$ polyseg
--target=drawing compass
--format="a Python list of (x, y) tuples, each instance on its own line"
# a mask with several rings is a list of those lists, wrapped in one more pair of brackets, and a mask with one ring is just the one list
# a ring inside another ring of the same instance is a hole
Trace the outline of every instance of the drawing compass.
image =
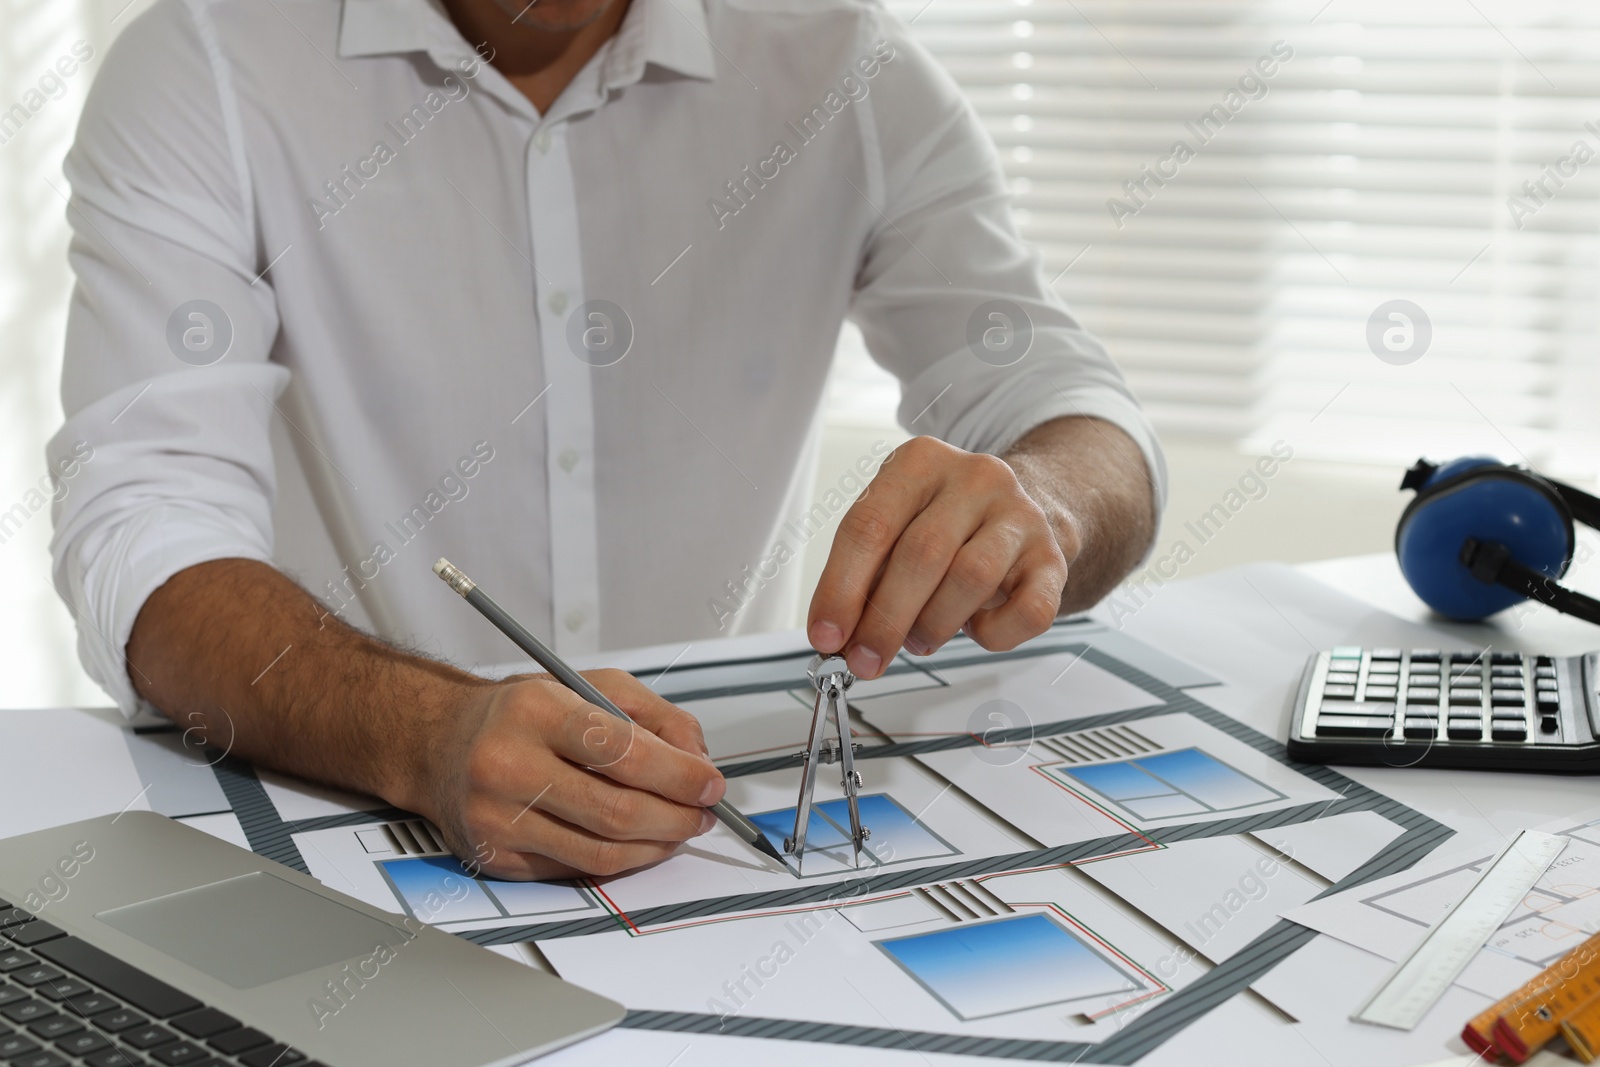
[[(784, 840), (784, 851), (795, 857), (797, 872), (802, 866), (818, 768), (819, 764), (840, 763), (842, 788), (848, 808), (855, 866), (859, 867), (860, 851), (871, 832), (861, 824), (858, 799), (861, 777), (854, 767), (854, 756), (861, 746), (851, 741), (846, 693), (855, 680), (843, 657), (817, 654), (810, 662), (807, 672), (817, 692), (807, 748), (800, 755), (803, 767), (793, 835)], [(834, 735), (825, 736), (831, 719)]]

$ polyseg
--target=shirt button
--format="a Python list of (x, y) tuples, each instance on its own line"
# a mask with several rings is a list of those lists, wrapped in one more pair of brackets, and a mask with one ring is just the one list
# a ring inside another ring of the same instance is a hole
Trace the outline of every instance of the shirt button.
[(536, 135), (534, 139), (535, 145), (541, 154), (546, 154), (549, 150), (551, 142), (551, 137), (548, 130), (540, 130)]
[(568, 447), (560, 452), (558, 456), (558, 463), (564, 471), (570, 473), (577, 464), (580, 458), (579, 452), (574, 448)]
[(568, 299), (565, 293), (561, 291), (556, 291), (549, 296), (547, 304), (552, 313), (559, 316), (565, 311), (568, 305)]
[(565, 618), (565, 625), (568, 630), (575, 633), (583, 627), (587, 620), (586, 613), (581, 609), (574, 609), (567, 614)]

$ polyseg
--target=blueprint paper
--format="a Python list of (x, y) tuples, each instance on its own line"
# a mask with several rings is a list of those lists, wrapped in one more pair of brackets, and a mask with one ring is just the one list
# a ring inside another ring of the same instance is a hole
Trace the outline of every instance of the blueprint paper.
[(141, 777), (130, 753), (122, 716), (115, 710), (42, 709), (0, 711), (0, 836), (11, 836), (125, 810), (152, 810), (148, 797), (152, 781)]
[[(630, 1004), (628, 1047), (657, 1049), (683, 1035), (721, 1050), (761, 1048), (760, 1062), (782, 1062), (789, 1053), (846, 1062), (861, 1049), (931, 1058), (959, 1049), (962, 1057), (1122, 1063), (1175, 1054), (1178, 1036), (1271, 1011), (1248, 992), (1317, 936), (1292, 922), (1231, 912), (1226, 958), (1212, 964), (1180, 937), (1184, 921), (1210, 907), (1190, 858), (1269, 853), (1253, 836), (1363, 812), (1407, 829), (1363, 861), (1374, 876), (1399, 870), (1449, 837), (1449, 829), (1330, 768), (1289, 766), (1280, 742), (1221, 713), (1207, 701), (1230, 687), (1203, 684), (1185, 665), (1095, 626), (1068, 622), (1016, 651), (989, 655), (961, 637), (928, 658), (898, 658), (890, 674), (851, 691), (865, 821), (874, 831), (860, 870), (852, 866), (835, 766), (820, 775), (812, 815), (812, 845), (803, 872), (765, 859), (718, 827), (653, 867), (613, 878), (517, 884), (483, 877), (447, 854), (436, 829), (366, 798), (332, 795), (225, 760), (213, 772), (250, 847), (395, 914), (406, 914), (531, 964), (544, 963)], [(709, 642), (616, 657), (701, 718), (733, 799), (774, 841), (791, 827), (800, 766), (793, 755), (810, 720), (809, 652), (789, 638)], [(1159, 868), (1171, 900), (1145, 899), (1121, 881)], [(716, 1061), (696, 1045), (693, 1062)]]
[(291, 822), (379, 810), (388, 806), (378, 798), (352, 793), (269, 770), (261, 770), (256, 773), (283, 821)]
[(1058, 722), (1160, 705), (1161, 699), (1086, 660), (1080, 652), (1066, 652), (1039, 658), (1011, 660), (991, 665), (943, 667), (937, 672), (947, 687), (876, 696), (850, 693), (851, 705), (868, 722), (895, 740), (955, 735), (983, 735), (994, 730), (1026, 726), (1040, 727)]
[[(1180, 842), (1164, 848), (1083, 864), (1081, 871), (1162, 926), (1168, 933), (1213, 962), (1224, 960), (1267, 931), (1285, 908), (1305, 903), (1324, 888), (1257, 847), (1250, 846), (1241, 835)], [(1172, 892), (1178, 884), (1185, 888), (1182, 894)]]
[[(1531, 979), (1600, 928), (1600, 818), (1575, 824), (1571, 819), (1547, 824), (1539, 830), (1569, 835), (1566, 848), (1458, 978), (1457, 985), (1497, 999)], [(1479, 842), (1450, 849), (1401, 873), (1285, 911), (1282, 917), (1340, 939), (1390, 960), (1399, 960), (1473, 886), (1480, 875), (1504, 847), (1504, 842)]]
[(1337, 794), (1218, 729), (1185, 713), (1162, 713), (1117, 725), (1047, 734), (1000, 746), (976, 746), (920, 754), (916, 757), (1032, 839), (1057, 843), (1162, 827), (1227, 819), (1338, 799)]
[(1312, 821), (1253, 832), (1252, 836), (1332, 882), (1338, 882), (1360, 867), (1373, 855), (1403, 832), (1401, 827), (1373, 812), (1364, 811), (1335, 815)]
[(141, 732), (125, 729), (124, 738), (140, 780), (150, 785), (145, 797), (152, 811), (175, 818), (228, 811), (229, 805), (212, 771), (212, 764), (222, 756), (222, 746), (232, 739), (219, 738), (216, 746), (208, 746), (201, 731), (185, 731), (174, 728)]
[[(833, 908), (784, 909), (712, 922), (539, 942), (560, 975), (639, 1009), (711, 1012), (730, 1017), (782, 1015), (844, 1025), (891, 1026), (923, 1031), (934, 1021), (952, 1033), (1042, 1037), (1070, 1033), (1080, 1041), (1115, 1032), (1117, 1011), (1199, 976), (1199, 967), (1172, 968), (1169, 980), (1139, 962), (1139, 958), (1161, 959), (1170, 946), (1075, 878), (1054, 870), (993, 876), (955, 890), (975, 909), (985, 900), (982, 913), (951, 914), (941, 906), (920, 923), (864, 933)], [(649, 976), (666, 971), (674, 980), (665, 984)]]

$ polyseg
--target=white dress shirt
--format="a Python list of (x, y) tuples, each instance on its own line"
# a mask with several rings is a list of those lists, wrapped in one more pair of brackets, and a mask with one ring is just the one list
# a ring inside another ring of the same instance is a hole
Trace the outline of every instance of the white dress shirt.
[(137, 706), (123, 652), (144, 599), (179, 569), (226, 556), (269, 561), (302, 582), (329, 612), (414, 648), (468, 665), (513, 660), (515, 651), (429, 572), (446, 555), (565, 655), (787, 625), (798, 602), (799, 553), (820, 515), (807, 516), (821, 394), (843, 318), (860, 324), (873, 357), (902, 381), (901, 424), (975, 451), (1000, 452), (1033, 426), (1065, 414), (1095, 415), (1122, 427), (1143, 448), (1161, 505), (1164, 476), (1160, 450), (1116, 368), (1043, 282), (1036, 256), (1016, 236), (994, 148), (949, 76), (877, 5), (840, 0), (634, 0), (621, 27), (543, 116), (453, 26), (436, 0), (162, 0), (125, 30), (99, 72), (68, 159), (75, 276), (63, 386), (67, 423), (48, 448), (53, 466), (83, 441), (94, 451), (55, 510), (54, 580), (79, 620), (81, 655), (91, 675), (129, 712)]

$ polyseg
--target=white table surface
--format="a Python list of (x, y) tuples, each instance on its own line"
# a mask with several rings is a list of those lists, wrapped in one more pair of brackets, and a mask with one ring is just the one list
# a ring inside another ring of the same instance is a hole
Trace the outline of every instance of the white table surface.
[[(1391, 555), (1374, 555), (1285, 567), (1248, 568), (1164, 585), (1118, 627), (1223, 679), (1223, 684), (1193, 691), (1196, 696), (1270, 736), (1283, 737), (1289, 711), (1284, 698), (1310, 649), (1346, 644), (1464, 647), (1484, 645), (1569, 655), (1600, 648), (1600, 629), (1536, 606), (1472, 626), (1444, 623), (1431, 616), (1406, 586)], [(1352, 1024), (1345, 1018), (1364, 990), (1390, 965), (1323, 935), (1279, 966), (1283, 978), (1298, 983), (1293, 1023), (1246, 996), (1234, 997), (1140, 1061), (1153, 1067), (1198, 1064), (1360, 1063), (1362, 1067), (1409, 1067), (1441, 1060), (1452, 1053), (1445, 1028), (1410, 1035)], [(1454, 828), (1464, 838), (1501, 840), (1523, 828), (1600, 807), (1600, 788), (1594, 778), (1461, 771), (1340, 768), (1345, 774)], [(541, 1061), (554, 1067), (576, 1064), (810, 1064), (955, 1065), (975, 1063), (968, 1057), (687, 1034), (616, 1030)], [(1454, 1026), (1488, 1002), (1455, 989), (1439, 1007)], [(1600, 589), (1599, 555), (1569, 578), (1578, 589)]]

